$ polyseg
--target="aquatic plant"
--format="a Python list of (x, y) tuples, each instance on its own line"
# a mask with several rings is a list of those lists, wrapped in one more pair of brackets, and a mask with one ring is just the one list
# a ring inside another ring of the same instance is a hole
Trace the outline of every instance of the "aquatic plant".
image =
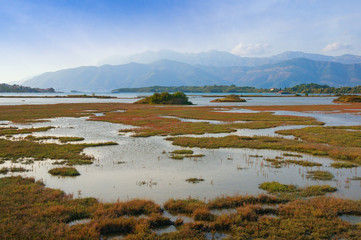
[[(95, 198), (83, 198), (75, 199), (59, 190), (46, 188), (41, 182), (37, 182), (33, 179), (27, 179), (19, 177), (0, 178), (0, 227), (3, 239), (99, 239), (108, 234), (124, 234), (126, 239), (157, 239), (161, 240), (172, 239), (204, 239), (205, 232), (226, 231), (232, 239), (254, 239), (258, 238), (285, 239), (359, 239), (361, 235), (359, 227), (342, 220), (339, 216), (343, 214), (361, 215), (361, 202), (351, 200), (328, 197), (319, 197), (301, 200), (291, 200), (267, 195), (222, 197), (206, 202), (194, 199), (175, 200), (171, 199), (164, 204), (164, 208), (171, 212), (192, 214), (196, 222), (184, 223), (178, 219), (175, 224), (168, 218), (163, 216), (161, 207), (150, 200), (133, 200), (125, 202), (105, 203), (99, 203)], [(178, 225), (177, 231), (160, 235), (156, 235), (152, 230), (158, 227), (173, 225)], [(236, 212), (229, 214), (213, 215), (208, 209), (230, 207), (237, 208)], [(89, 219), (86, 223), (74, 225), (68, 225), (72, 220)], [(257, 204), (260, 203), (269, 204), (282, 203), (271, 208)], [(280, 217), (271, 217), (264, 214), (276, 214)], [(146, 217), (141, 215), (146, 213)]]
[(331, 163), (331, 167), (336, 168), (351, 168), (358, 167), (358, 165), (350, 163), (344, 162), (334, 162), (336, 163)]
[(57, 144), (51, 143), (41, 144), (36, 142), (23, 140), (19, 141), (12, 141), (4, 139), (0, 139), (0, 158), (4, 158), (8, 159), (15, 160), (22, 158), (33, 158), (38, 160), (51, 159), (56, 159), (67, 160), (67, 165), (87, 164), (91, 164), (93, 157), (82, 154), (83, 149), (87, 147), (92, 147), (114, 145), (118, 143), (110, 142), (90, 144)]
[(327, 171), (323, 171), (317, 170), (319, 171), (308, 171), (306, 177), (311, 179), (314, 180), (324, 180), (324, 181), (328, 180), (332, 180), (334, 178), (333, 174)]
[(361, 149), (357, 147), (350, 146), (332, 146), (325, 144), (303, 141), (294, 140), (275, 137), (262, 137), (264, 136), (246, 137), (230, 135), (225, 137), (204, 137), (200, 138), (190, 137), (171, 137), (166, 139), (172, 141), (172, 144), (184, 147), (216, 148), (242, 148), (265, 149), (269, 149), (289, 151), (308, 153), (314, 155), (328, 156), (335, 159), (361, 164)]
[(193, 183), (198, 183), (204, 181), (204, 179), (202, 178), (189, 178), (185, 180), (186, 182)]
[(170, 153), (174, 154), (191, 154), (195, 153), (191, 150), (183, 149), (181, 150), (175, 150)]
[(54, 168), (48, 171), (51, 175), (58, 176), (79, 176), (80, 174), (77, 170), (76, 168), (70, 167), (64, 167), (60, 168)]

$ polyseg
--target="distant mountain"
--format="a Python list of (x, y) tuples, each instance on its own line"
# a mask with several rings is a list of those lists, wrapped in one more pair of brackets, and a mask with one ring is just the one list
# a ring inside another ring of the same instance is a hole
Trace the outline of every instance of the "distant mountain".
[(122, 65), (106, 65), (98, 67), (82, 67), (57, 71), (58, 72), (45, 73), (29, 80), (23, 83), (30, 86), (43, 88), (52, 87), (58, 90), (67, 91), (73, 90), (90, 91), (98, 92), (103, 91), (108, 91), (119, 88), (131, 88), (151, 86), (189, 86), (220, 85), (229, 85), (234, 84), (238, 86), (248, 86), (260, 88), (269, 88), (274, 87), (278, 88), (291, 87), (298, 84), (307, 83), (327, 84), (333, 87), (361, 85), (361, 64), (344, 64), (333, 62), (315, 61), (303, 58), (298, 58), (277, 63), (254, 67), (245, 67), (239, 66), (225, 67), (221, 67), (194, 65), (168, 60), (160, 60), (150, 64), (131, 63)]
[(290, 51), (269, 57), (241, 57), (227, 52), (212, 50), (207, 52), (195, 53), (181, 53), (169, 50), (162, 50), (157, 52), (149, 51), (128, 56), (114, 56), (104, 60), (99, 64), (109, 64), (116, 65), (125, 64), (133, 62), (147, 64), (163, 59), (171, 60), (186, 63), (192, 65), (202, 65), (218, 67), (243, 66), (250, 67), (259, 66), (276, 63), (297, 58), (305, 58), (316, 61), (326, 61), (337, 62), (345, 64), (352, 64), (361, 63), (361, 56), (351, 55), (349, 54), (335, 57), (318, 54), (314, 54), (294, 51)]
[(183, 63), (167, 60), (160, 60), (150, 64), (131, 63), (117, 66), (110, 65), (106, 65), (98, 67), (91, 66), (60, 70), (60, 71), (44, 73), (23, 83), (34, 87), (51, 86), (58, 90), (67, 91), (75, 90), (88, 91), (109, 91), (116, 88), (125, 87), (138, 87), (154, 85), (170, 86), (177, 85), (192, 85), (221, 84), (226, 82), (222, 79), (214, 76), (198, 67)]

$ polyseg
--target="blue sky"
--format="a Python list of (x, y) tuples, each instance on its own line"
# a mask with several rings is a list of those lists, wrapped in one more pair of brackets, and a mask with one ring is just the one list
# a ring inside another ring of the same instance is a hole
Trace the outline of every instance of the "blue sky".
[(82, 0), (0, 0), (0, 82), (14, 81), (45, 72), (84, 65), (95, 65), (104, 59), (114, 55), (126, 55), (151, 50), (169, 49), (184, 52), (199, 52), (213, 49), (230, 52), (243, 56), (268, 56), (286, 51), (302, 51), (329, 55), (354, 54), (361, 55), (361, 1), (351, 0), (214, 0)]

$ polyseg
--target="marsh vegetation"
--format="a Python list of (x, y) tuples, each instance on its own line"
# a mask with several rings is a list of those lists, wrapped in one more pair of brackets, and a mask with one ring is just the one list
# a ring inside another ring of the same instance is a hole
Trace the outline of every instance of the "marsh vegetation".
[[(325, 126), (314, 118), (286, 115), (276, 115), (268, 111), (240, 113), (225, 112), (235, 107), (198, 107), (127, 104), (58, 104), (50, 106), (0, 106), (1, 113), (0, 120), (31, 124), (31, 127), (20, 124), (7, 123), (1, 125), (0, 152), (2, 177), (11, 175), (34, 176), (38, 179), (44, 178), (47, 185), (65, 187), (67, 193), (45, 187), (44, 184), (33, 179), (18, 177), (0, 178), (0, 229), (4, 230), (6, 238), (51, 238), (94, 239), (104, 238), (111, 234), (123, 234), (126, 239), (183, 239), (185, 235), (190, 239), (204, 239), (209, 232), (226, 233), (224, 239), (261, 238), (277, 239), (292, 238), (318, 239), (327, 238), (359, 239), (361, 232), (359, 225), (352, 224), (339, 218), (342, 214), (361, 215), (360, 201), (331, 197), (332, 192), (359, 200), (358, 167), (361, 163), (360, 136), (360, 126)], [(299, 129), (278, 130), (279, 137), (231, 135), (238, 133), (238, 129), (260, 129), (287, 125), (310, 125)], [(51, 171), (58, 176), (71, 175), (75, 168), (55, 166), (51, 164), (76, 165), (81, 175), (75, 178), (61, 178), (49, 176)], [(65, 123), (73, 121), (79, 125), (57, 125), (53, 117), (66, 117)], [(135, 197), (153, 198), (164, 195), (168, 200), (137, 200), (119, 201)], [(173, 232), (157, 235), (156, 228), (174, 226)], [(203, 157), (198, 161), (171, 161), (169, 157), (181, 159)], [(85, 183), (104, 195), (100, 195), (82, 188)], [(94, 198), (84, 198), (83, 195), (106, 199), (107, 203), (100, 202)], [(220, 214), (214, 214), (216, 209), (220, 210), (229, 209), (233, 210)], [(201, 120), (206, 122), (186, 122), (181, 119)], [(87, 219), (79, 224), (68, 224), (73, 221)], [(118, 130), (134, 135), (117, 135)], [(179, 216), (168, 217), (164, 210)], [(22, 173), (11, 169), (33, 170)], [(320, 106), (327, 111), (336, 107)], [(191, 222), (183, 221), (182, 217), (192, 218)], [(354, 105), (346, 109), (358, 109), (359, 105)], [(234, 195), (234, 192), (245, 193), (249, 195)], [(178, 199), (169, 199), (174, 193)], [(188, 147), (183, 150), (176, 146)], [(110, 199), (105, 193), (115, 197)], [(302, 226), (295, 230), (292, 226)], [(205, 134), (196, 137), (192, 134)], [(273, 106), (268, 109), (283, 107)], [(92, 123), (95, 127), (89, 129)]]

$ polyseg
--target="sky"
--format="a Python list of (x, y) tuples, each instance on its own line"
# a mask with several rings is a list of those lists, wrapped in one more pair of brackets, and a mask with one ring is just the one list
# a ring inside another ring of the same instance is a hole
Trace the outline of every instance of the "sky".
[(355, 54), (361, 56), (361, 1), (356, 0), (207, 0), (35, 0), (0, 0), (0, 82), (19, 81), (46, 72), (87, 65), (96, 65), (104, 59), (116, 55), (128, 55), (149, 50), (156, 51), (164, 49), (193, 53), (213, 50), (225, 51), (245, 57), (258, 57), (269, 56), (287, 51), (299, 51), (329, 55)]

